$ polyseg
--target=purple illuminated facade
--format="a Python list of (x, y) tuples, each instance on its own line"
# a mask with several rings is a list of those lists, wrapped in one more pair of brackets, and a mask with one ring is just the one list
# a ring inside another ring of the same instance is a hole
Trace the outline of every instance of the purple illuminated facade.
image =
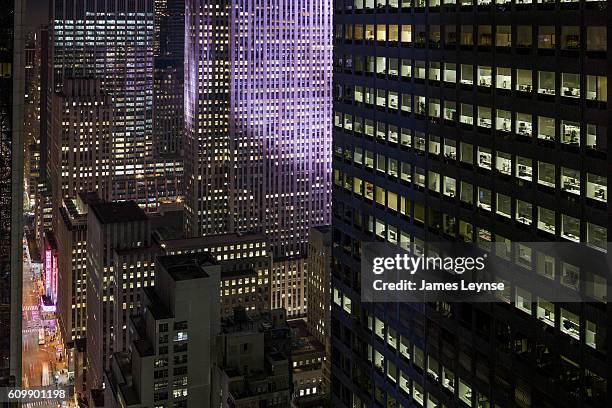
[(309, 228), (330, 223), (331, 141), (331, 94), (332, 20), (331, 0), (229, 0), (221, 7), (213, 0), (187, 0), (185, 74), (185, 118), (186, 122), (185, 157), (186, 184), (185, 189), (186, 231), (195, 236), (219, 232), (256, 230), (265, 232), (272, 242), (275, 258), (298, 258), (304, 256)]

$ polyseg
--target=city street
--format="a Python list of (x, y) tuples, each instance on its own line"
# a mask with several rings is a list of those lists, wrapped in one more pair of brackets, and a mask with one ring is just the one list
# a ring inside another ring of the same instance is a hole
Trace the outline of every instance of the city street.
[[(54, 378), (59, 379), (58, 385), (67, 385), (67, 375), (60, 375), (61, 370), (65, 370), (65, 363), (59, 360), (61, 346), (56, 331), (56, 321), (54, 317), (44, 320), (38, 307), (40, 295), (44, 289), (40, 276), (39, 266), (31, 262), (29, 251), (26, 244), (24, 248), (23, 285), (23, 356), (22, 360), (23, 374), (23, 384), (24, 388), (47, 386), (55, 386)], [(56, 407), (58, 403), (46, 402), (33, 402), (23, 406)]]

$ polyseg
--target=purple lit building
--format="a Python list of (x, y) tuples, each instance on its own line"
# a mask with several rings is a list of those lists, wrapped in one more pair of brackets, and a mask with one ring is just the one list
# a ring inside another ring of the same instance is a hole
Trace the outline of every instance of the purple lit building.
[(156, 201), (160, 203), (173, 204), (182, 196), (183, 170), (182, 146), (184, 122), (183, 91), (184, 59), (185, 0), (154, 0), (154, 25), (153, 48), (154, 59), (153, 124), (153, 151), (155, 165), (148, 168), (148, 178), (155, 180)]
[[(223, 5), (211, 0), (187, 0), (186, 36), (185, 105), (186, 136), (185, 141), (185, 189), (186, 231), (194, 236), (227, 231), (264, 231), (271, 239), (275, 260), (304, 259), (309, 228), (330, 223), (331, 143), (330, 127), (331, 95), (332, 21), (331, 0), (228, 0)], [(289, 295), (300, 299), (299, 313), (303, 313), (304, 293), (292, 285), (283, 285)]]

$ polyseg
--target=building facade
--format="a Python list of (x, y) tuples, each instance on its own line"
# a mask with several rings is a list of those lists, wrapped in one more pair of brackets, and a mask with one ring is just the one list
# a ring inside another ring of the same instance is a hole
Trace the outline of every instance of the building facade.
[(305, 316), (307, 309), (307, 283), (308, 267), (307, 258), (300, 256), (296, 257), (292, 257), (274, 258), (272, 269), (271, 307), (274, 309), (279, 308), (284, 308), (287, 312), (288, 316), (292, 317)]
[(293, 390), (292, 400), (293, 406), (299, 406), (308, 402), (312, 404), (316, 401), (322, 403), (326, 397), (324, 393), (324, 373), (323, 368), (326, 358), (326, 353), (324, 344), (318, 341), (309, 331), (306, 321), (302, 319), (296, 319), (294, 320), (289, 320), (288, 324), (292, 331), (292, 345), (291, 350)]
[(331, 302), (332, 294), (331, 289), (332, 233), (331, 225), (311, 228), (309, 235), (307, 291), (308, 297), (308, 304), (306, 317), (308, 330), (317, 341), (324, 345), (325, 351), (325, 357), (322, 364), (323, 378), (321, 386), (324, 394), (329, 394), (331, 349), (330, 336), (331, 314)]
[(50, 34), (51, 38), (53, 72), (51, 86), (52, 92), (62, 90), (64, 78), (94, 78), (100, 81), (102, 92), (110, 96), (113, 107), (114, 117), (110, 152), (114, 160), (111, 176), (112, 185), (111, 194), (113, 200), (135, 200), (148, 207), (155, 208), (156, 202), (148, 197), (157, 197), (153, 188), (155, 180), (147, 177), (147, 168), (153, 161), (153, 91), (154, 87), (153, 44), (154, 9), (152, 0), (133, 2), (112, 1), (106, 2), (74, 2), (56, 0), (51, 7), (52, 30)]
[(183, 98), (184, 54), (185, 28), (185, 0), (155, 0), (154, 4), (155, 12), (155, 18), (153, 46), (154, 50), (154, 122), (155, 154), (162, 156), (180, 156), (182, 151), (182, 139), (184, 123)]
[(53, 95), (52, 131), (48, 143), (49, 176), (55, 211), (59, 210), (64, 197), (75, 197), (81, 192), (96, 192), (102, 201), (109, 201), (112, 193), (112, 173), (114, 166), (114, 157), (112, 153), (114, 118), (111, 97), (101, 90), (101, 81), (93, 79), (64, 79), (61, 90)]
[(184, 128), (184, 190), (185, 230), (188, 236), (197, 236), (228, 232), (229, 196), (229, 142), (228, 138), (229, 96), (228, 50), (229, 44), (228, 12), (227, 6), (224, 2), (202, 1), (186, 1), (185, 6), (186, 13), (185, 17)]
[(104, 407), (132, 407), (171, 406), (190, 407), (213, 406), (211, 399), (216, 392), (212, 387), (212, 372), (217, 360), (215, 343), (220, 331), (218, 288), (220, 284), (220, 267), (210, 255), (201, 253), (159, 257), (156, 268), (155, 285), (144, 290), (141, 313), (131, 317), (129, 330), (130, 346), (126, 352), (113, 354), (110, 368), (106, 373), (107, 384)]
[(286, 322), (286, 316), (283, 310), (274, 310), (267, 314), (253, 319), (248, 316), (243, 309), (237, 308), (232, 319), (223, 322), (219, 340), (217, 365), (213, 368), (213, 386), (215, 391), (211, 406), (243, 408), (266, 406), (289, 407), (291, 402), (292, 374), (291, 367), (291, 338), (290, 329)]
[(74, 198), (65, 198), (59, 212), (60, 221), (57, 228), (56, 233), (59, 250), (58, 260), (59, 266), (59, 279), (57, 309), (58, 323), (64, 344), (73, 343), (78, 339), (85, 339), (87, 317), (86, 313), (87, 293), (87, 218), (90, 205), (100, 201), (96, 193), (82, 193)]
[[(147, 251), (151, 244), (150, 222), (143, 210), (133, 201), (122, 202), (98, 203), (89, 206), (87, 217), (87, 236), (86, 240), (87, 272), (86, 316), (87, 338), (87, 378), (88, 390), (102, 389), (104, 369), (108, 368), (108, 359), (115, 350), (120, 339), (125, 333), (125, 328), (115, 323), (116, 308), (126, 314), (137, 300), (134, 296), (137, 287), (144, 287), (153, 282), (154, 261), (138, 259), (137, 264), (130, 264), (120, 255), (124, 251)], [(131, 302), (118, 303), (119, 299), (124, 300), (117, 292), (128, 288), (131, 292)]]
[(0, 19), (0, 162), (0, 329), (3, 334), (0, 338), (0, 383), (7, 386), (21, 383), (21, 325), (23, 230), (23, 154), (24, 68), (24, 44), (22, 20), (25, 3), (18, 0), (7, 3)]
[(307, 282), (308, 304), (307, 321), (309, 330), (321, 343), (325, 343), (329, 335), (330, 314), (331, 300), (331, 227), (327, 226), (312, 228), (309, 237), (308, 259), (309, 269)]
[(28, 198), (27, 208), (31, 208), (34, 204), (36, 188), (38, 182), (40, 159), (40, 101), (41, 93), (40, 89), (41, 83), (41, 48), (42, 44), (39, 30), (32, 29), (27, 32), (25, 40), (25, 68), (24, 79), (25, 83), (24, 106), (24, 177), (25, 183), (24, 188)]
[(183, 174), (183, 149), (182, 145), (184, 130), (183, 82), (184, 72), (185, 0), (154, 0), (154, 29), (153, 44), (154, 66), (154, 98), (153, 102), (154, 112), (153, 135), (155, 171), (147, 176), (155, 181), (156, 201), (163, 203), (174, 203), (181, 200), (182, 196)]
[[(377, 241), (415, 250), (432, 241), (460, 241), (491, 249), (492, 243), (541, 242), (583, 242), (590, 257), (598, 257), (607, 250), (609, 157), (607, 149), (610, 115), (608, 76), (610, 11), (604, 1), (460, 1), (359, 0), (335, 2), (334, 109), (333, 297), (332, 308), (332, 395), (334, 407), (396, 406), (545, 407), (596, 407), (610, 405), (610, 373), (609, 312), (604, 271), (593, 271), (592, 282), (585, 287), (588, 303), (553, 303), (513, 286), (505, 303), (361, 303), (360, 266), (362, 244)], [(545, 278), (565, 289), (576, 290), (579, 273), (565, 264), (555, 263)], [(589, 291), (593, 281), (602, 291)]]
[(270, 236), (275, 256), (291, 257), (304, 255), (308, 228), (328, 223), (330, 196), (330, 164), (329, 160), (331, 95), (331, 16), (328, 2), (300, 2), (294, 3), (234, 0), (220, 3), (204, 0), (187, 1), (185, 104), (185, 160), (186, 182), (185, 191), (186, 231), (194, 236), (227, 231), (262, 231)]
[(220, 310), (222, 320), (233, 317), (235, 307), (242, 307), (250, 315), (257, 315), (270, 310), (272, 259), (269, 239), (265, 235), (253, 233), (254, 234), (222, 234), (196, 238), (176, 239), (159, 239), (163, 254), (169, 255), (195, 253), (209, 253), (217, 259), (222, 269), (221, 277), (220, 296), (221, 305)]

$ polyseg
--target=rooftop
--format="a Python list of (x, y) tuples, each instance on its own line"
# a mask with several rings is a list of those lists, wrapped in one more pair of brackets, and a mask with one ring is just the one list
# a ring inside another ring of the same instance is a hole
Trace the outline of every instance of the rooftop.
[(174, 249), (182, 249), (203, 248), (221, 245), (228, 245), (248, 242), (268, 242), (268, 238), (264, 234), (254, 233), (229, 233), (223, 234), (210, 235), (203, 237), (176, 239), (170, 239), (162, 241), (167, 251)]
[(112, 356), (112, 362), (117, 371), (113, 370), (107, 371), (106, 375), (109, 380), (109, 385), (114, 394), (121, 394), (126, 406), (138, 405), (140, 403), (140, 399), (135, 388), (131, 380), (132, 375), (131, 368), (131, 362), (128, 353), (114, 353)]
[(324, 226), (319, 226), (313, 227), (313, 229), (318, 231), (322, 233), (326, 233), (331, 232), (331, 225), (322, 225)]
[(89, 205), (102, 202), (96, 192), (87, 192), (83, 191), (78, 193), (78, 197), (66, 197), (63, 201), (63, 208), (60, 209), (67, 223), (79, 222), (86, 222), (87, 218), (87, 210)]
[[(162, 320), (169, 319), (174, 317), (172, 312), (167, 308), (159, 297), (153, 287), (143, 287), (144, 296), (146, 297), (151, 301), (146, 307), (149, 311), (155, 320)], [(132, 321), (134, 322), (134, 326), (138, 329), (142, 329), (142, 323), (138, 317), (132, 317)]]
[(97, 192), (95, 191), (82, 191), (78, 193), (80, 200), (89, 205), (96, 203), (102, 202), (101, 198), (99, 197)]
[(150, 216), (152, 230), (153, 230), (157, 238), (157, 240), (161, 242), (169, 240), (176, 240), (185, 239), (185, 236), (183, 228), (183, 211), (176, 211), (168, 210), (170, 211), (158, 212)]
[(148, 246), (133, 247), (125, 248), (116, 248), (115, 253), (120, 256), (132, 255), (136, 255), (150, 253), (156, 254), (160, 252), (160, 245), (155, 242)]
[(209, 253), (199, 253), (195, 254), (186, 254), (161, 256), (157, 258), (157, 263), (166, 270), (174, 281), (178, 281), (203, 278), (209, 277), (208, 273), (204, 270), (205, 266), (217, 265), (217, 261)]
[(234, 310), (234, 315), (232, 318), (226, 319), (222, 322), (222, 332), (227, 334), (232, 333), (264, 332), (271, 331), (275, 329), (283, 329), (287, 328), (286, 324), (284, 319), (277, 321), (274, 318), (274, 312), (278, 310), (276, 309), (259, 314), (255, 316), (246, 313), (243, 307), (236, 307)]
[(256, 277), (258, 276), (257, 272), (253, 269), (241, 269), (239, 270), (230, 270), (224, 271), (221, 275), (221, 280), (224, 281), (224, 280), (240, 278), (247, 277)]
[(79, 210), (76, 204), (76, 199), (74, 198), (65, 198), (64, 201), (64, 205), (67, 211), (71, 218), (75, 218), (82, 215), (86, 215), (86, 213), (79, 211)]
[(292, 344), (292, 354), (296, 356), (302, 354), (319, 353), (323, 353), (325, 349), (324, 345), (317, 340), (308, 330), (306, 322), (302, 319), (296, 319), (287, 322), (293, 333), (294, 334)]
[(58, 247), (57, 240), (53, 231), (45, 231), (45, 239), (48, 244), (50, 249), (55, 250), (57, 250)]
[(129, 222), (144, 221), (148, 220), (146, 213), (133, 201), (123, 201), (121, 202), (111, 202), (107, 203), (101, 202), (92, 204), (91, 208), (102, 224), (108, 224)]

